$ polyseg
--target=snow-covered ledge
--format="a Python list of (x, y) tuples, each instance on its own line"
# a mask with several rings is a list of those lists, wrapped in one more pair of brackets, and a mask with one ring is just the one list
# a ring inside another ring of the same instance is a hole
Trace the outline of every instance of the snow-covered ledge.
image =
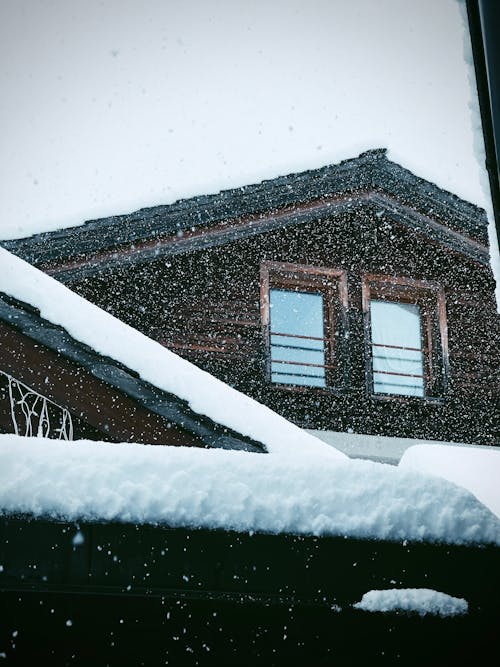
[(70, 521), (106, 521), (161, 525), (176, 527), (233, 530), (245, 532), (283, 533), (377, 540), (500, 545), (500, 520), (471, 493), (450, 481), (415, 470), (366, 461), (342, 459), (322, 454), (323, 447), (304, 456), (286, 454), (287, 433), (284, 433), (282, 450), (263, 455), (231, 450), (146, 445), (131, 443), (107, 443), (81, 440), (73, 442), (0, 434), (0, 517), (23, 514), (37, 518)]

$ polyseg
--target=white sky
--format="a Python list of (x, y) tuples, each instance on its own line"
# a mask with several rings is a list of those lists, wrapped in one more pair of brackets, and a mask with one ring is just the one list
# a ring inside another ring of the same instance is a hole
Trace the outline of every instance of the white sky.
[(80, 223), (87, 219), (129, 211), (186, 197), (336, 162), (370, 148), (389, 147), (390, 157), (422, 176), (480, 205), (490, 205), (481, 185), (487, 182), (474, 139), (470, 71), (464, 60), (463, 8), (457, 0), (214, 0), (177, 2), (172, 0), (3, 0), (0, 6), (0, 156), (0, 237), (8, 238)]

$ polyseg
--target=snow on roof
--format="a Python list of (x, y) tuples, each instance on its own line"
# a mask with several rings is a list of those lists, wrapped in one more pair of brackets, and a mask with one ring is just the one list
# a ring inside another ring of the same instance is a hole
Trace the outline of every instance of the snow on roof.
[[(274, 3), (204, 1), (195, 12), (171, 10), (170, 3), (148, 3), (142, 12), (122, 11), (118, 22), (109, 2), (73, 3), (70, 13), (64, 0), (53, 0), (49, 8), (34, 2), (26, 14), (23, 3), (0, 3), (2, 40), (10, 67), (3, 72), (2, 126), (10, 127), (3, 137), (1, 239), (11, 239), (78, 224), (82, 221), (223, 189), (339, 161), (378, 144), (388, 146), (390, 158), (405, 165), (416, 174), (487, 209), (491, 236), (491, 260), (498, 284), (497, 296), (500, 304), (500, 264), (485, 160), (484, 143), (465, 2), (451, 0), (431, 1)], [(91, 25), (95, 48), (89, 49), (81, 25)], [(60, 39), (59, 28), (63, 14), (66, 39)], [(53, 57), (46, 57), (48, 43)]]
[(241, 531), (327, 535), (394, 540), (436, 541), (461, 544), (478, 542), (500, 544), (500, 521), (469, 492), (445, 480), (383, 464), (314, 456), (303, 458), (285, 456), (287, 437), (282, 434), (284, 449), (278, 454), (262, 455), (230, 450), (105, 443), (87, 441), (69, 442), (0, 434), (0, 512), (75, 520), (119, 521), (189, 527), (219, 528)]
[(0, 291), (5, 293), (38, 309), (43, 318), (63, 327), (73, 338), (87, 345), (100, 354), (110, 357), (136, 372), (146, 381), (187, 401), (194, 411), (207, 416), (216, 422), (264, 444), (270, 452), (283, 452), (290, 456), (300, 454), (308, 456), (314, 453), (339, 460), (345, 460), (346, 456), (337, 450), (328, 446), (261, 404), (227, 385), (81, 297), (54, 279), (0, 247)]
[[(408, 165), (414, 172), (482, 206), (489, 197), (472, 56), (465, 5), (454, 0), (418, 2), (411, 0), (295, 3), (226, 2), (206, 0), (194, 12), (185, 7), (173, 12), (169, 2), (147, 3), (140, 13), (125, 8), (117, 21), (113, 3), (72, 3), (71, 13), (65, 0), (52, 0), (49, 8), (32, 2), (27, 14), (22, 3), (0, 3), (2, 44), (10, 66), (3, 73), (3, 103), (0, 111), (10, 130), (3, 136), (2, 186), (2, 238), (21, 236), (151, 204), (223, 189), (339, 161), (375, 145), (387, 145), (393, 158)], [(84, 34), (93, 34), (94, 48), (89, 49)], [(64, 20), (65, 40), (60, 39), (61, 16)]]
[(430, 444), (426, 443), (412, 446), (403, 455), (399, 464), (404, 469), (418, 471), (438, 476), (463, 487), (472, 493), (495, 514), (500, 518), (500, 449), (493, 447), (474, 447), (456, 446), (445, 444)]
[[(77, 226), (1, 243), (5, 248), (36, 266), (51, 265), (51, 274), (57, 277), (66, 271), (81, 276), (91, 275), (101, 267), (122, 264), (125, 259), (121, 252), (126, 246), (134, 252), (129, 261), (138, 261), (140, 257), (152, 259), (175, 251), (176, 240), (187, 231), (210, 232), (211, 228), (229, 220), (252, 219), (253, 233), (259, 233), (259, 224), (254, 217), (271, 216), (279, 209), (282, 213), (276, 222), (281, 226), (304, 224), (307, 216), (304, 205), (315, 204), (310, 214), (315, 219), (325, 213), (316, 207), (319, 201), (334, 216), (352, 203), (353, 191), (364, 191), (364, 195), (356, 198), (357, 204), (366, 204), (397, 213), (400, 206), (405, 213), (397, 217), (400, 224), (407, 225), (412, 233), (416, 223), (421, 233), (485, 264), (489, 263), (487, 225), (485, 211), (417, 176), (401, 165), (387, 159), (386, 148), (374, 148), (342, 162), (311, 170), (286, 175), (237, 188), (177, 201), (169, 205), (160, 205), (106, 218), (91, 220)], [(217, 243), (231, 243), (236, 239), (231, 235), (222, 235)], [(421, 215), (439, 221), (439, 233), (435, 224), (425, 224)], [(414, 219), (403, 203), (412, 201)], [(90, 263), (81, 257), (94, 257)], [(457, 248), (457, 232), (461, 239)], [(302, 213), (297, 216), (297, 206)]]

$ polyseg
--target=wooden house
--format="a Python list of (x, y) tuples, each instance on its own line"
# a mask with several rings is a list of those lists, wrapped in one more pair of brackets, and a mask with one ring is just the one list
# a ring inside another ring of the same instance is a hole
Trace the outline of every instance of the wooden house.
[(500, 319), (496, 311), (485, 212), (390, 161), (381, 148), (339, 164), (231, 190), (90, 222), (81, 226), (4, 243), (5, 247), (69, 286), (74, 291), (189, 360), (301, 426), (321, 433), (344, 432), (500, 445)]

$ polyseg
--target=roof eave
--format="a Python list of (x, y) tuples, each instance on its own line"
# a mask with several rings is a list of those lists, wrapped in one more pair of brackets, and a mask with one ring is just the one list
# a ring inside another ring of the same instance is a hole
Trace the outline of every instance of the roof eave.
[(133, 213), (90, 221), (83, 225), (2, 243), (5, 248), (38, 267), (53, 266), (80, 258), (85, 260), (99, 253), (120, 252), (137, 244), (162, 244), (164, 239), (175, 235), (189, 233), (193, 229), (202, 231), (233, 220), (267, 217), (275, 212), (305, 206), (321, 199), (333, 199), (361, 192), (381, 192), (404, 205), (473, 241), (488, 247), (487, 220), (484, 210), (417, 176), (400, 165), (387, 159), (386, 149), (375, 149), (338, 164), (267, 180), (260, 183), (178, 201), (172, 204), (142, 209)]
[(14, 328), (22, 334), (82, 367), (92, 375), (133, 400), (139, 405), (196, 436), (208, 447), (213, 448), (236, 449), (261, 453), (266, 451), (263, 445), (224, 426), (217, 424), (207, 417), (194, 412), (185, 401), (152, 385), (115, 360), (103, 356), (71, 337), (65, 329), (41, 318), (34, 308), (1, 293), (0, 298), (0, 320)]

